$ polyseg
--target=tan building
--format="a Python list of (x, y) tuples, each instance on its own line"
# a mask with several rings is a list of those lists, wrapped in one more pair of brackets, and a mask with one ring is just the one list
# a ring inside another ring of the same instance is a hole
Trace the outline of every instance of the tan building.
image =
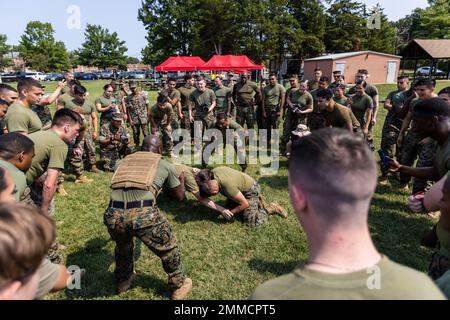
[(357, 51), (359, 52), (354, 52), (335, 54), (323, 56), (305, 60), (304, 65), (304, 79), (314, 79), (314, 70), (317, 68), (321, 68), (324, 76), (329, 76), (332, 82), (332, 71), (341, 70), (347, 83), (354, 83), (356, 74), (359, 69), (367, 69), (370, 74), (369, 82), (374, 83), (395, 83), (399, 72), (401, 56), (393, 55), (370, 51)]

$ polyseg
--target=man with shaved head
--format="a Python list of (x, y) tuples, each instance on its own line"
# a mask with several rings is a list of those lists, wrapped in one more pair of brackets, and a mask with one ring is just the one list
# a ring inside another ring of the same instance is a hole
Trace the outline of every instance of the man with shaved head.
[(7, 102), (8, 106), (12, 105), (18, 98), (18, 94), (17, 90), (10, 86), (6, 84), (0, 84), (0, 100)]
[(349, 130), (337, 128), (328, 128), (315, 131), (310, 135), (301, 138), (292, 144), (292, 152), (289, 164), (289, 187), (292, 205), (307, 237), (309, 256), (305, 264), (300, 265), (291, 273), (265, 283), (256, 289), (251, 298), (258, 300), (279, 299), (283, 300), (292, 299), (299, 300), (326, 299), (446, 299), (431, 279), (424, 274), (394, 262), (377, 250), (372, 241), (367, 221), (369, 208), (377, 183), (377, 165), (373, 155), (363, 138), (355, 135)]

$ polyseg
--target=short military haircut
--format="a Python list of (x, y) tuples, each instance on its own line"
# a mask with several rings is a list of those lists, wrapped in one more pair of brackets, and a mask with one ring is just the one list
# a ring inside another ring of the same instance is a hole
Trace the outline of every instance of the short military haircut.
[(156, 151), (156, 149), (159, 149), (162, 145), (161, 139), (160, 139), (158, 135), (148, 135), (148, 136), (144, 138), (141, 148), (141, 151), (145, 152), (149, 152)]
[(345, 92), (346, 88), (347, 89), (346, 85), (342, 84), (341, 84), (337, 86), (336, 86), (334, 90), (339, 89), (340, 89)]
[(212, 171), (208, 169), (204, 169), (199, 172), (196, 176), (196, 181), (199, 186), (200, 194), (203, 198), (204, 198), (212, 196), (212, 194), (210, 186), (210, 182), (214, 180), (215, 180), (214, 175)]
[(11, 205), (0, 205), (0, 288), (14, 281), (19, 281), (26, 284), (39, 267), (52, 244), (55, 238), (55, 226), (53, 221), (49, 216), (42, 213), (39, 208), (17, 204)]
[(80, 85), (75, 85), (74, 92), (74, 94), (78, 95), (82, 95), (86, 94), (87, 90), (84, 86)]
[(160, 94), (157, 99), (157, 103), (159, 104), (163, 104), (168, 103), (168, 99), (167, 95), (161, 94)]
[(69, 86), (73, 86), (80, 85), (81, 87), (81, 82), (80, 84), (79, 80), (73, 79), (74, 80), (70, 80), (68, 84)]
[(10, 133), (0, 136), (0, 157), (4, 160), (8, 161), (12, 159), (19, 154), (23, 152), (29, 154), (27, 153), (31, 153), (34, 148), (34, 142), (26, 136), (22, 134), (18, 133)]
[(367, 214), (372, 196), (375, 190), (377, 181), (377, 166), (372, 152), (363, 138), (343, 129), (337, 128), (328, 128), (318, 130), (307, 136), (293, 142), (291, 156), (289, 163), (289, 175), (291, 188), (299, 188), (304, 191), (321, 220), (327, 224), (338, 224), (342, 223), (360, 225), (367, 222)]
[(333, 92), (331, 90), (327, 89), (322, 89), (317, 92), (317, 98), (325, 98), (327, 100), (331, 100), (331, 99), (333, 96)]
[(401, 80), (405, 80), (409, 81), (409, 79), (408, 75), (404, 74), (403, 74), (399, 76), (398, 76), (397, 80), (399, 81)]
[(277, 78), (277, 74), (273, 72), (269, 74), (269, 78), (272, 77), (273, 77)]
[(436, 84), (436, 80), (435, 79), (427, 78), (421, 78), (420, 80), (419, 78), (415, 84), (416, 87), (421, 86), (425, 86), (430, 89), (431, 89), (435, 88)]
[(17, 90), (9, 85), (5, 84), (1, 84), (0, 82), (0, 95), (6, 94), (8, 92), (17, 92)]
[(177, 83), (177, 79), (172, 77), (173, 78), (169, 78), (168, 81), (169, 82), (173, 82)]
[(341, 75), (342, 73), (342, 71), (336, 70), (337, 71), (333, 71), (333, 75)]
[(228, 118), (227, 114), (224, 112), (220, 112), (222, 113), (218, 113), (216, 117), (217, 122), (218, 121), (227, 120)]
[(58, 110), (54, 115), (52, 123), (52, 126), (59, 127), (61, 127), (68, 123), (72, 125), (76, 124), (77, 122), (81, 127), (83, 124), (83, 120), (81, 116), (78, 113), (68, 109), (63, 108), (65, 109)]
[(413, 110), (412, 109), (413, 116), (436, 116), (441, 117), (450, 118), (450, 105), (443, 99), (438, 97), (423, 100), (419, 100), (417, 104), (415, 104)]
[(315, 67), (314, 72), (322, 71), (322, 69), (320, 68), (316, 68)]
[(34, 87), (41, 88), (43, 88), (42, 84), (39, 81), (32, 78), (27, 77), (22, 79), (18, 81), (18, 87), (17, 91), (20, 93), (21, 91), (25, 89), (30, 90)]
[(104, 91), (106, 91), (111, 88), (112, 90), (113, 88), (114, 87), (110, 84), (106, 84), (103, 88)]
[(366, 75), (366, 77), (369, 73), (367, 69), (359, 69), (358, 72), (358, 74)]
[(329, 83), (330, 81), (329, 77), (325, 76), (322, 76), (319, 81), (322, 82), (324, 82)]
[(443, 95), (445, 94), (450, 95), (450, 86), (445, 88), (444, 88), (440, 91), (439, 91), (438, 95)]
[(367, 82), (364, 80), (359, 80), (357, 81), (356, 81), (355, 85), (360, 85), (364, 88), (368, 87), (367, 86)]
[(194, 78), (192, 74), (188, 74), (184, 76), (184, 80), (186, 83), (189, 79), (190, 80)]
[(8, 106), (8, 103), (4, 100), (0, 99), (0, 105), (3, 106)]

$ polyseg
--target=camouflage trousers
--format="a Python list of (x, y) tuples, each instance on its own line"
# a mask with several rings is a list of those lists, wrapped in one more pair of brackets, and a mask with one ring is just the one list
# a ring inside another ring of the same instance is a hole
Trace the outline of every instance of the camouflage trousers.
[[(435, 155), (436, 149), (436, 142), (429, 142), (421, 144), (421, 140), (419, 136), (414, 132), (410, 130), (405, 136), (402, 148), (400, 163), (406, 166), (413, 166), (414, 162), (418, 158), (416, 165), (417, 168), (426, 167), (432, 167)], [(424, 191), (431, 186), (431, 183), (424, 180), (414, 178), (413, 187), (413, 193)], [(407, 175), (401, 174), (400, 179), (403, 184), (409, 183), (411, 177)]]
[[(42, 204), (42, 187), (34, 184), (27, 188), (20, 203), (40, 208)], [(46, 257), (54, 264), (62, 264), (63, 260), (61, 252), (59, 250), (59, 244), (57, 239), (50, 248), (48, 252)], [(55, 213), (55, 201), (53, 197), (49, 206), (48, 215), (54, 219)]]
[[(397, 130), (398, 126), (392, 127), (395, 125), (392, 121), (386, 120), (383, 127), (382, 133), (381, 146), (381, 151), (382, 149), (387, 157), (400, 159), (400, 154), (399, 150), (396, 146), (399, 134), (399, 130)], [(380, 168), (383, 175), (387, 175), (388, 173), (384, 166), (380, 163)]]
[(435, 252), (432, 257), (429, 267), (428, 275), (434, 280), (438, 279), (439, 278), (450, 269), (450, 259), (445, 256), (441, 255), (439, 252)]
[(245, 127), (245, 123), (247, 125), (247, 129), (252, 129), (254, 128), (255, 114), (253, 106), (244, 107), (242, 106), (237, 106), (236, 118), (236, 122), (243, 127)]
[(256, 108), (256, 120), (258, 128), (259, 129), (266, 129), (266, 124), (263, 118), (262, 113), (262, 105), (260, 104), (258, 104)]
[(92, 137), (92, 133), (90, 129), (85, 132), (85, 135), (81, 141), (77, 145), (82, 150), (81, 155), (77, 155), (73, 154), (72, 150), (69, 150), (70, 157), (69, 158), (69, 163), (71, 166), (74, 173), (78, 176), (84, 175), (84, 157), (91, 167), (96, 165), (96, 161), (95, 144)]
[(284, 120), (283, 133), (281, 141), (281, 145), (282, 153), (284, 153), (285, 152), (287, 143), (291, 140), (292, 136), (292, 132), (296, 129), (299, 124), (302, 124), (307, 125), (307, 120), (308, 120), (307, 116), (303, 115), (299, 116), (293, 113), (289, 107), (285, 112), (286, 112), (286, 116)]
[(163, 153), (165, 154), (169, 154), (173, 151), (174, 143), (172, 133), (176, 130), (178, 129), (178, 124), (174, 119), (171, 124), (171, 130), (167, 130), (165, 126), (165, 122), (163, 121), (158, 122), (157, 125), (158, 126), (161, 138), (161, 141), (163, 145)]
[(100, 149), (100, 156), (101, 158), (104, 162), (104, 169), (110, 171), (115, 171), (115, 170), (117, 163), (121, 158), (122, 157), (126, 155), (126, 150), (127, 146), (123, 145), (113, 149)]
[(322, 114), (318, 113), (310, 113), (308, 116), (308, 122), (307, 120), (308, 126), (311, 132), (325, 127), (325, 118)]
[[(215, 118), (213, 114), (214, 113), (210, 113), (206, 115), (204, 114), (196, 114), (194, 117), (193, 131), (194, 133), (194, 142), (196, 146), (198, 146), (202, 145), (203, 139), (204, 133), (205, 135), (205, 130), (214, 128), (215, 122)], [(201, 132), (201, 135), (195, 136), (195, 132)]]
[(270, 107), (267, 107), (265, 110), (266, 117), (267, 118), (263, 119), (265, 123), (265, 127), (268, 131), (267, 132), (267, 141), (269, 145), (272, 138), (272, 129), (276, 129), (277, 130), (279, 129), (280, 119), (279, 110), (274, 106)]
[[(265, 209), (262, 201), (262, 197), (259, 184), (255, 183), (251, 189), (243, 194), (249, 203), (249, 207), (242, 212), (244, 222), (247, 226), (251, 227), (255, 227), (267, 223), (269, 215), (267, 210)], [(226, 205), (227, 208), (233, 208), (237, 206), (237, 205), (234, 201), (229, 199)]]
[(133, 124), (131, 127), (132, 127), (133, 136), (133, 140), (136, 146), (140, 146), (140, 139), (141, 131), (145, 139), (149, 134), (149, 128), (148, 124), (144, 124), (138, 123), (137, 124)]
[(181, 287), (184, 282), (185, 277), (181, 260), (181, 253), (175, 236), (168, 221), (162, 212), (155, 206), (136, 209), (121, 210), (121, 209), (108, 208), (105, 212), (104, 217), (104, 224), (107, 226), (109, 234), (116, 244), (115, 251), (115, 263), (116, 261), (115, 276), (118, 283), (127, 279), (133, 274), (134, 268), (134, 257), (133, 253), (134, 245), (134, 237), (139, 239), (154, 253), (161, 259), (164, 271), (168, 274), (168, 280), (170, 288), (174, 290)]

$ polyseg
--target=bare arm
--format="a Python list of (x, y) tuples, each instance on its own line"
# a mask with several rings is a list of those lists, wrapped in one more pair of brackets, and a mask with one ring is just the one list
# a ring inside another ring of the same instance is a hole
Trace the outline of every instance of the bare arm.
[(231, 210), (230, 211), (234, 214), (236, 214), (241, 213), (241, 212), (249, 207), (249, 204), (247, 200), (241, 192), (239, 192), (232, 200), (239, 204), (238, 205), (238, 206)]
[(377, 118), (378, 111), (379, 105), (379, 95), (375, 95), (377, 96), (374, 96), (372, 100), (373, 100), (373, 109), (372, 118), (371, 118), (373, 122), (376, 122)]
[(53, 103), (57, 100), (61, 93), (61, 91), (66, 85), (66, 83), (62, 81), (60, 82), (59, 82), (58, 86), (54, 92), (50, 95), (48, 97), (44, 98), (40, 101), (40, 105), (45, 106), (45, 105), (49, 105)]
[(98, 136), (98, 120), (96, 112), (92, 112), (94, 113), (91, 113), (91, 118), (93, 125), (93, 129), (92, 136), (94, 140), (96, 140)]
[(58, 177), (59, 177), (59, 170), (55, 169), (48, 169), (46, 178), (43, 186), (42, 197), (42, 201), (41, 208), (44, 213), (47, 213), (49, 209), (50, 204), (56, 190)]
[(184, 200), (185, 198), (185, 180), (184, 173), (182, 173), (179, 178), (180, 182), (180, 184), (178, 187), (171, 189), (169, 189), (169, 193), (171, 197), (180, 202)]

